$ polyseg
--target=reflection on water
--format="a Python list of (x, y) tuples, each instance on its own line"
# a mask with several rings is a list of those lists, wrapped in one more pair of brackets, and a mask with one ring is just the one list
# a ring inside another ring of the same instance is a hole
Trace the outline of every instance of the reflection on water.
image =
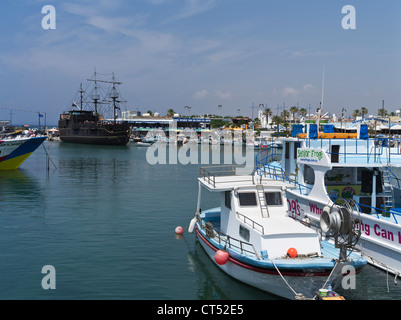
[(20, 169), (15, 170), (5, 171), (0, 171), (0, 212), (12, 212), (16, 214), (33, 214), (39, 212), (34, 208), (45, 205), (45, 200), (41, 186), (39, 181), (26, 170)]
[(232, 278), (225, 273), (216, 266), (205, 252), (198, 241), (196, 241), (193, 250), (189, 250), (188, 257), (189, 266), (196, 276), (197, 286), (197, 299), (204, 300), (238, 300), (242, 299), (249, 300), (276, 300), (278, 298), (258, 289), (251, 287)]

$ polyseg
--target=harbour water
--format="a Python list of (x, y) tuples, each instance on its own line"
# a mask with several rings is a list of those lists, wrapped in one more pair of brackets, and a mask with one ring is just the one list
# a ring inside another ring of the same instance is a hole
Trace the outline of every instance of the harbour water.
[[(200, 164), (182, 164), (150, 165), (146, 159), (147, 148), (131, 146), (121, 147), (92, 146), (55, 142), (44, 142), (52, 161), (47, 169), (46, 152), (42, 147), (35, 151), (18, 170), (0, 173), (0, 236), (1, 250), (0, 273), (0, 300), (46, 300), (50, 299), (81, 300), (85, 299), (154, 300), (272, 300), (277, 298), (232, 279), (215, 267), (195, 240), (195, 235), (185, 232), (183, 238), (177, 238), (174, 231), (175, 227), (180, 225), (186, 229), (195, 212), (197, 197), (197, 180)], [(401, 279), (395, 285), (394, 276), (368, 265), (356, 278), (356, 289), (340, 291), (347, 299), (360, 300), (401, 300)], [(56, 272), (55, 280), (56, 288), (45, 290), (42, 286), (42, 266), (52, 265)], [(211, 194), (209, 199), (201, 203), (204, 208), (216, 206), (217, 198)]]

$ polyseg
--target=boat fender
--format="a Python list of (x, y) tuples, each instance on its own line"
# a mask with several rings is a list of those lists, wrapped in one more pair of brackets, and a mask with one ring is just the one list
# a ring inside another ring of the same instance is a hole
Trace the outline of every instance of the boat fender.
[(219, 251), (216, 251), (214, 258), (217, 264), (221, 265), (225, 265), (228, 261), (229, 259), (229, 255), (227, 251), (221, 250), (217, 250)]
[(190, 222), (188, 229), (188, 231), (189, 233), (193, 233), (195, 227), (196, 221), (196, 217), (194, 217)]

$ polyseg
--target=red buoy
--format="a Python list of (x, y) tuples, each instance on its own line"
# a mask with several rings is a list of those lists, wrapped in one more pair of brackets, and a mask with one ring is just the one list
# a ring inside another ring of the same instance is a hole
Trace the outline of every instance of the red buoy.
[(287, 252), (287, 255), (291, 258), (295, 258), (297, 255), (297, 250), (294, 248), (289, 248)]
[(229, 259), (229, 253), (223, 250), (218, 250), (215, 254), (214, 258), (217, 264), (222, 265), (226, 264), (227, 263)]
[(183, 232), (183, 228), (181, 226), (177, 226), (175, 229), (175, 233), (178, 234), (182, 234)]

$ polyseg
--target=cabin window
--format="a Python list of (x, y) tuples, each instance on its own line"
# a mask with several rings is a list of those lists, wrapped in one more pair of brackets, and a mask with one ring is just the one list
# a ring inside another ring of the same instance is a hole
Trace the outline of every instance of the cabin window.
[(301, 147), (301, 143), (300, 142), (296, 142), (295, 144), (294, 142), (294, 159), (297, 159), (297, 149)]
[(231, 209), (231, 191), (225, 191), (225, 206), (230, 209)]
[(265, 194), (266, 204), (270, 206), (280, 206), (282, 205), (282, 201), (281, 194), (280, 192), (265, 192)]
[(339, 163), (339, 159), (340, 145), (331, 145), (331, 162), (334, 163)]
[(245, 241), (249, 242), (250, 237), (250, 233), (249, 229), (246, 228), (241, 225), (239, 227), (239, 233), (240, 235)]
[(289, 142), (286, 142), (285, 145), (285, 159), (289, 159), (289, 150), (290, 146)]
[(257, 206), (256, 195), (254, 192), (241, 192), (243, 193), (239, 193), (239, 200), (240, 206)]
[(315, 176), (314, 171), (310, 166), (306, 165), (304, 165), (304, 181), (305, 183), (310, 185), (314, 185)]

